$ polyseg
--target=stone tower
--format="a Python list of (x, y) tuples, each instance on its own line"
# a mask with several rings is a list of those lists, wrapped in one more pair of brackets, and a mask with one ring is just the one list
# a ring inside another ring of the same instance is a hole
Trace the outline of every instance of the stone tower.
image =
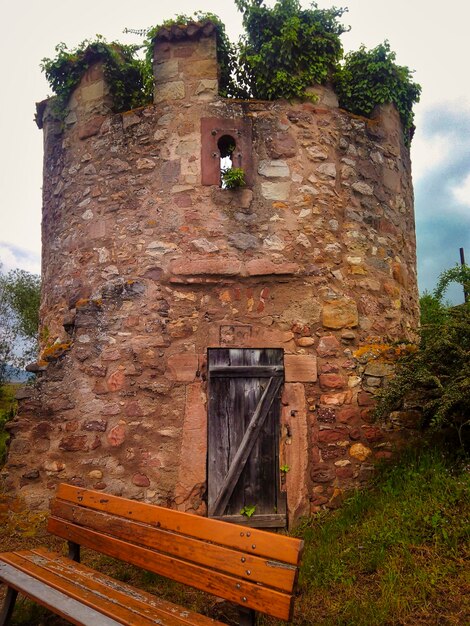
[[(238, 502), (257, 507), (269, 487), (274, 491), (272, 510), (259, 510), (250, 523), (279, 527), (305, 513), (337, 505), (344, 490), (367, 480), (373, 459), (390, 456), (394, 432), (371, 419), (374, 396), (392, 369), (387, 360), (376, 358), (389, 342), (408, 338), (417, 321), (414, 218), (410, 162), (398, 113), (392, 105), (381, 107), (370, 120), (339, 110), (333, 90), (317, 87), (318, 103), (232, 100), (219, 97), (214, 25), (206, 23), (160, 31), (154, 48), (155, 104), (120, 114), (111, 114), (109, 93), (100, 64), (91, 67), (72, 96), (64, 126), (52, 118), (47, 102), (38, 106), (38, 121), (44, 132), (43, 279), (41, 318), (42, 352), (36, 368), (38, 379), (34, 389), (24, 394), (17, 418), (11, 423), (12, 441), (3, 477), (7, 489), (17, 489), (31, 506), (44, 507), (58, 482), (68, 482), (202, 514), (211, 514), (239, 519)], [(220, 467), (228, 468), (255, 409), (268, 415), (249, 454), (257, 460), (242, 466), (232, 493), (245, 489), (225, 510), (211, 509), (210, 499), (217, 496)], [(232, 190), (220, 186), (221, 158), (225, 156), (244, 170), (247, 186)], [(282, 383), (265, 408), (259, 395), (277, 376)], [(233, 407), (244, 424), (235, 435), (229, 422)], [(249, 396), (253, 402), (246, 416), (241, 407)], [(253, 377), (246, 383), (236, 381), (245, 375)]]

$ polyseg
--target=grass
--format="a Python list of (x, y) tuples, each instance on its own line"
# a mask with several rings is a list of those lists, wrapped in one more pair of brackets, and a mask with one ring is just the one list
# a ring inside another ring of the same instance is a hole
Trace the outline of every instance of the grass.
[[(380, 469), (371, 488), (352, 494), (340, 511), (322, 514), (303, 520), (293, 534), (304, 538), (306, 545), (300, 577), (294, 624), (298, 626), (370, 626), (461, 625), (470, 623), (468, 564), (469, 504), (469, 472), (462, 460), (450, 462), (441, 450), (433, 448), (405, 454), (397, 464)], [(84, 551), (84, 562), (113, 576), (229, 624), (236, 624), (236, 613), (226, 604), (212, 597), (111, 559)], [(64, 625), (63, 621), (46, 613), (23, 599), (15, 613), (13, 626)], [(24, 540), (28, 530), (16, 522), (14, 535), (3, 525), (0, 529), (1, 549), (45, 543), (43, 532)], [(260, 621), (261, 626), (276, 626), (284, 623), (264, 616)], [(57, 549), (57, 541), (49, 537), (49, 547)]]
[[(469, 473), (462, 463), (450, 463), (439, 449), (430, 449), (419, 452), (408, 452), (396, 466), (382, 468), (372, 488), (352, 495), (341, 510), (332, 515), (320, 515), (304, 520), (295, 532), (307, 542), (300, 579), (300, 588), (296, 624), (318, 624), (324, 626), (358, 626), (406, 624), (470, 624), (470, 607), (465, 594), (469, 591), (466, 566), (469, 532)], [(264, 624), (274, 624), (278, 622), (265, 620)]]

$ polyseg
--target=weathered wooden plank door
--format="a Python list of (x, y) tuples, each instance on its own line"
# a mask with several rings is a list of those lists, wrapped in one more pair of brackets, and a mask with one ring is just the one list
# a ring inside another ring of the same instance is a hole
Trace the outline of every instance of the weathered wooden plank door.
[[(280, 491), (279, 446), (280, 420), (280, 395), (284, 376), (283, 359), (283, 349), (249, 349), (215, 348), (208, 350), (209, 395), (208, 404), (208, 512), (210, 516), (260, 527), (282, 527), (286, 525), (285, 494)], [(241, 511), (254, 505), (255, 509), (251, 516), (242, 515)]]

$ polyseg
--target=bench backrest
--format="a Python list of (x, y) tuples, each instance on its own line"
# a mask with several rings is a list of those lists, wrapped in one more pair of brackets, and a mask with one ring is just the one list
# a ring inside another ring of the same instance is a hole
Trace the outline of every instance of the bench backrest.
[(164, 576), (208, 592), (246, 607), (286, 620), (292, 619), (293, 596), (303, 544), (301, 540), (186, 513), (106, 494), (102, 492), (61, 484), (51, 505), (51, 513), (47, 530), (57, 536)]

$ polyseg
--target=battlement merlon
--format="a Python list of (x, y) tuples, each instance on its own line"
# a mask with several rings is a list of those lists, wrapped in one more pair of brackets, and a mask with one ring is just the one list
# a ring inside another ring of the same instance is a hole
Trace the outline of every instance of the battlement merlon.
[[(153, 61), (154, 91), (153, 101), (157, 104), (172, 101), (199, 101), (206, 102), (214, 100), (218, 97), (220, 71), (217, 59), (216, 34), (216, 25), (208, 20), (201, 22), (192, 22), (186, 25), (175, 25), (161, 28), (155, 38)], [(67, 106), (68, 111), (64, 119), (66, 127), (74, 124), (87, 122), (87, 127), (83, 129), (84, 137), (91, 136), (94, 127), (102, 122), (104, 117), (113, 111), (113, 103), (110, 88), (106, 81), (103, 62), (98, 61), (90, 66), (73, 92)], [(55, 98), (48, 98), (36, 104), (36, 123), (41, 130), (46, 122), (57, 121), (57, 113), (54, 109)]]
[(154, 102), (158, 103), (175, 100), (200, 101), (209, 101), (214, 100), (218, 97), (219, 83), (219, 66), (217, 60), (216, 33), (216, 25), (209, 21), (205, 21), (183, 25), (174, 25), (168, 28), (162, 28), (157, 34), (155, 40), (153, 63), (154, 83)]

